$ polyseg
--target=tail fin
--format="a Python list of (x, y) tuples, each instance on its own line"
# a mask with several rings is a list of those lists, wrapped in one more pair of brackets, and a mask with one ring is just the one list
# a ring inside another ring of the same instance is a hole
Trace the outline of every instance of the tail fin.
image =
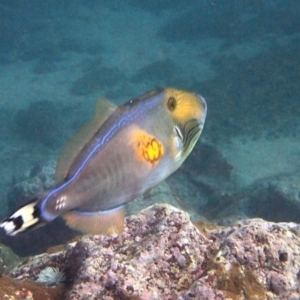
[(44, 221), (40, 217), (40, 209), (38, 205), (38, 201), (39, 200), (35, 199), (20, 208), (9, 217), (3, 220), (0, 225), (1, 228), (4, 228), (6, 234), (13, 236), (21, 232), (24, 232), (28, 230), (36, 228), (43, 225)]

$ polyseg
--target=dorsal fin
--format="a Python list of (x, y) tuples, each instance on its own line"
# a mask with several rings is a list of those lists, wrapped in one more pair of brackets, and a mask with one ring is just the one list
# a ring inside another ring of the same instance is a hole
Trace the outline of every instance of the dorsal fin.
[(63, 148), (57, 162), (55, 178), (57, 183), (62, 182), (66, 176), (72, 163), (74, 159), (78, 154), (84, 146), (93, 136), (96, 132), (102, 125), (105, 121), (115, 110), (117, 106), (105, 99), (100, 99), (97, 103), (96, 107), (95, 114), (92, 120), (90, 121), (79, 130)]

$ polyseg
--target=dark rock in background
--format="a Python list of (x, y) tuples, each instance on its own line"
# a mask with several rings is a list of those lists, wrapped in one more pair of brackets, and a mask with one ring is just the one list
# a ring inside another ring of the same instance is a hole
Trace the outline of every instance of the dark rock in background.
[(69, 90), (71, 95), (76, 96), (81, 96), (86, 95), (100, 91), (104, 88), (108, 86), (112, 87), (117, 86), (119, 82), (125, 80), (125, 76), (119, 69), (115, 68), (110, 68), (99, 65), (94, 65), (91, 69), (86, 71), (82, 76), (75, 80)]
[(3, 230), (1, 230), (0, 235), (1, 243), (11, 248), (19, 257), (24, 257), (32, 255), (37, 255), (41, 253), (46, 252), (48, 248), (54, 246), (65, 243), (82, 234), (72, 230), (66, 226), (64, 221), (59, 217), (50, 224), (37, 229), (32, 232), (26, 233), (12, 237), (5, 234)]
[[(80, 7), (79, 3), (72, 6), (53, 1), (42, 6), (38, 1), (27, 3), (1, 3), (0, 19), (0, 23), (2, 30), (0, 33), (0, 46), (1, 50), (0, 57), (0, 64), (8, 64), (19, 61), (28, 62), (38, 60), (41, 65), (48, 63), (50, 64), (45, 68), (49, 71), (54, 69), (57, 62), (62, 61), (65, 57), (71, 53), (84, 53), (93, 54), (98, 53), (102, 50), (102, 46), (98, 40), (93, 40), (90, 35), (78, 36), (74, 27), (71, 35), (66, 29), (67, 18), (61, 16), (62, 10), (67, 15), (75, 16)], [(42, 66), (39, 66), (36, 73), (41, 74)]]
[(2, 244), (0, 244), (0, 278), (3, 274), (7, 273), (6, 274), (23, 261), (22, 260), (22, 259), (17, 256), (10, 248)]
[(161, 13), (164, 10), (173, 10), (180, 9), (180, 10), (184, 9), (189, 6), (194, 4), (197, 3), (197, 0), (191, 0), (187, 2), (183, 2), (179, 1), (180, 2), (175, 2), (172, 0), (163, 0), (165, 1), (157, 0), (145, 0), (141, 2), (142, 1), (136, 0), (130, 0), (129, 3), (133, 6), (137, 7), (146, 11), (151, 12), (157, 14)]
[(54, 175), (55, 175), (56, 161), (50, 161), (43, 166), (38, 165), (34, 167), (28, 177), (23, 179), (21, 182), (17, 182), (10, 190), (7, 197), (10, 210), (13, 210), (24, 202), (25, 199), (29, 199), (46, 190), (54, 186), (55, 182)]
[[(236, 39), (240, 39), (245, 32), (242, 30), (240, 24), (242, 19), (236, 3), (230, 2), (219, 3), (220, 7), (216, 7), (207, 1), (185, 12), (178, 17), (172, 19), (163, 26), (158, 32), (158, 36), (169, 42), (174, 42), (181, 40), (191, 43), (198, 39), (202, 39), (210, 37), (215, 37)], [(227, 22), (229, 18), (231, 22)]]
[(243, 42), (249, 40), (256, 40), (271, 34), (276, 35), (282, 34), (291, 35), (299, 32), (298, 12), (300, 4), (293, 1), (288, 1), (285, 6), (280, 3), (272, 5), (266, 9), (266, 4), (261, 1), (220, 1), (216, 6), (214, 2), (207, 1), (202, 1), (194, 5), (192, 9), (182, 10), (183, 13), (175, 17), (165, 24), (158, 32), (158, 36), (169, 42), (174, 42), (182, 40), (191, 44), (200, 39), (211, 38), (222, 38), (233, 43)]
[(42, 143), (48, 147), (53, 148), (57, 147), (60, 143), (62, 138), (61, 129), (64, 123), (63, 122), (64, 119), (60, 111), (53, 102), (44, 100), (46, 101), (39, 101), (31, 103), (27, 109), (22, 109), (18, 111), (15, 117), (16, 129), (19, 134), (24, 138), (30, 141), (38, 142)]
[(195, 146), (195, 148), (179, 170), (166, 180), (173, 192), (179, 200), (181, 207), (189, 211), (196, 210), (198, 214), (202, 215), (209, 218), (211, 213), (219, 203), (226, 202), (227, 198), (230, 197), (236, 193), (237, 186), (236, 186), (233, 166), (228, 163), (220, 150), (215, 146), (201, 142)]
[(129, 203), (125, 206), (126, 215), (130, 215), (137, 214), (143, 209), (147, 207), (152, 205), (157, 204), (167, 203), (173, 206), (178, 208), (182, 208), (182, 203), (178, 196), (177, 198), (176, 192), (165, 182), (163, 182), (151, 189), (144, 194), (133, 201)]
[(258, 181), (248, 188), (248, 192), (246, 192), (243, 198), (243, 202), (244, 210), (250, 217), (254, 216), (269, 220), (275, 221), (277, 222), (288, 221), (300, 223), (300, 172), (295, 172), (297, 173), (278, 175), (270, 178), (266, 178)]
[(233, 138), (238, 137), (255, 140), (262, 138), (273, 140), (282, 137), (299, 137), (299, 118), (300, 110), (297, 100), (299, 89), (300, 74), (299, 70), (300, 66), (300, 37), (294, 37), (284, 43), (272, 42), (269, 47), (262, 52), (245, 58), (224, 49), (219, 55), (215, 55), (212, 59), (212, 65), (218, 75), (205, 81), (193, 84), (191, 90), (198, 91), (209, 100), (209, 121), (205, 126), (205, 133), (212, 143), (227, 143)]
[(235, 193), (230, 195), (223, 201), (215, 201), (215, 208), (210, 215), (205, 215), (208, 219), (213, 220), (219, 224), (228, 225), (237, 220), (251, 218), (261, 218), (269, 221), (278, 222), (291, 222), (300, 223), (300, 173), (298, 172), (288, 174), (282, 174), (271, 177), (263, 178), (244, 188), (239, 190)]
[(160, 86), (167, 80), (170, 85), (175, 84), (176, 80), (180, 83), (180, 70), (176, 64), (173, 59), (165, 58), (167, 59), (155, 61), (147, 64), (141, 67), (131, 79), (134, 83), (137, 82), (150, 82), (154, 85)]

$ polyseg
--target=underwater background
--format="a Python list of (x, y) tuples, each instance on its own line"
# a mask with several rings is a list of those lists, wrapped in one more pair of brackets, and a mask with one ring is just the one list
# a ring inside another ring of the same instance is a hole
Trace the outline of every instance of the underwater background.
[[(135, 212), (157, 200), (166, 201), (170, 193), (177, 201), (177, 205), (189, 212), (194, 220), (201, 219), (227, 224), (238, 219), (257, 217), (272, 221), (300, 222), (300, 104), (300, 2), (295, 0), (187, 1), (161, 0), (62, 1), (12, 0), (0, 2), (0, 165), (0, 218), (4, 217), (29, 197), (54, 184), (53, 177), (56, 160), (62, 147), (77, 130), (92, 117), (95, 105), (99, 98), (106, 98), (119, 105), (151, 89), (170, 86), (202, 94), (208, 103), (208, 113), (204, 130), (193, 152), (181, 168), (166, 181), (166, 185), (156, 189), (156, 198), (149, 192), (139, 204), (133, 203), (128, 213)], [(8, 245), (20, 256), (44, 252), (49, 246), (62, 243), (77, 235), (65, 226), (64, 222), (58, 218), (53, 224), (37, 230), (37, 234), (11, 238), (0, 232), (0, 243)]]

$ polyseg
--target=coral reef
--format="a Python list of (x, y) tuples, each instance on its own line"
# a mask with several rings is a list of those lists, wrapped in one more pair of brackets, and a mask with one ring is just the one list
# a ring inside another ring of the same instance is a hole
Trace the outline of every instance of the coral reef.
[(292, 223), (272, 223), (259, 219), (245, 220), (228, 227), (207, 227), (199, 224), (193, 225), (185, 212), (165, 204), (151, 206), (138, 214), (127, 218), (126, 229), (123, 234), (108, 236), (85, 236), (76, 242), (70, 243), (65, 250), (50, 254), (44, 254), (32, 259), (12, 271), (10, 275), (19, 279), (36, 279), (40, 270), (48, 266), (57, 267), (64, 272), (69, 288), (66, 299), (139, 299), (143, 300), (150, 299), (208, 299), (260, 299), (295, 299), (299, 296), (300, 232), (299, 225)]

